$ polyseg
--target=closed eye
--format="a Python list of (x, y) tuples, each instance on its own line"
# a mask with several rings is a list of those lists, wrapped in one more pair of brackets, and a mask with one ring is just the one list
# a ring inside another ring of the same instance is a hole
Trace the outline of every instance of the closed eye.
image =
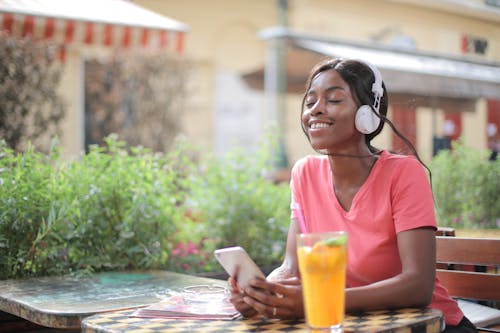
[(307, 101), (305, 105), (307, 108), (312, 108), (316, 103), (316, 101)]

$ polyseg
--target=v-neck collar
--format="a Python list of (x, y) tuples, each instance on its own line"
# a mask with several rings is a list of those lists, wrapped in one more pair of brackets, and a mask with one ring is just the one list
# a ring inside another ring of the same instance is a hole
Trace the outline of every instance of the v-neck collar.
[(328, 193), (330, 197), (330, 202), (333, 202), (336, 206), (343, 214), (344, 216), (348, 216), (352, 214), (356, 210), (358, 205), (358, 201), (369, 188), (374, 179), (377, 175), (380, 169), (382, 162), (387, 156), (387, 151), (383, 150), (373, 165), (367, 178), (361, 186), (354, 196), (349, 210), (346, 210), (340, 203), (335, 193), (334, 189), (333, 178), (333, 174), (330, 168), (328, 168), (328, 179), (329, 189)]

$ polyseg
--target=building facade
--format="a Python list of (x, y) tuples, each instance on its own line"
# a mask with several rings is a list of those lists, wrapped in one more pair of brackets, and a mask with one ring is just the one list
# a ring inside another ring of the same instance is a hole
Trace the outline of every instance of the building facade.
[[(497, 2), (485, 0), (379, 0), (209, 0), (134, 0), (127, 3), (179, 21), (171, 28), (169, 38), (159, 40), (168, 44), (164, 51), (180, 53), (190, 66), (184, 109), (177, 115), (184, 134), (195, 144), (220, 154), (237, 146), (253, 150), (265, 131), (273, 130), (282, 138), (289, 166), (303, 155), (313, 153), (299, 126), (300, 103), (307, 73), (315, 62), (326, 56), (354, 57), (374, 63), (380, 68), (389, 92), (390, 104), (389, 117), (414, 144), (424, 159), (428, 161), (439, 148), (446, 147), (449, 141), (462, 137), (467, 145), (487, 150), (500, 133), (500, 8), (495, 6)], [(68, 30), (68, 20), (61, 20), (56, 26), (66, 25), (65, 32), (54, 30), (64, 38), (70, 31), (82, 41), (65, 44), (64, 74), (60, 90), (67, 101), (68, 112), (63, 125), (62, 141), (63, 155), (74, 156), (85, 150), (85, 115), (82, 72), (86, 60), (110, 57), (117, 50), (117, 41), (129, 41), (127, 31), (118, 21), (110, 26), (99, 22), (81, 22), (72, 30)], [(35, 33), (40, 18), (15, 22), (12, 15), (2, 14), (2, 26)], [(390, 149), (405, 149), (402, 143), (387, 126), (375, 142), (378, 147)], [(137, 45), (141, 48), (147, 36), (143, 29), (149, 23), (135, 22), (132, 31)], [(47, 33), (49, 25), (45, 24), (39, 33)]]
[[(300, 45), (297, 49), (297, 36), (304, 38), (298, 42), (318, 41), (337, 46), (360, 46), (373, 51), (393, 51), (403, 69), (395, 70), (389, 66), (379, 66), (384, 77), (390, 94), (389, 116), (400, 130), (413, 142), (425, 160), (429, 160), (445, 139), (457, 140), (461, 136), (467, 145), (486, 150), (491, 140), (499, 135), (500, 121), (500, 80), (479, 77), (467, 78), (471, 71), (478, 69), (498, 74), (500, 59), (500, 8), (488, 5), (488, 1), (438, 1), (386, 0), (382, 1), (354, 0), (256, 0), (252, 1), (234, 0), (193, 0), (177, 1), (135, 0), (138, 4), (162, 14), (167, 14), (188, 24), (191, 28), (185, 39), (185, 53), (193, 68), (186, 110), (182, 116), (185, 132), (196, 144), (205, 144), (217, 152), (223, 152), (237, 145), (251, 148), (261, 133), (274, 123), (277, 131), (282, 130), (289, 164), (305, 154), (312, 153), (299, 127), (300, 101), (304, 78), (314, 61), (335, 54)], [(265, 70), (273, 60), (273, 42), (280, 39), (269, 37), (272, 27), (285, 28), (273, 35), (287, 40), (285, 59), (286, 97), (280, 100), (267, 85), (277, 85)], [(400, 55), (411, 55), (413, 61), (422, 56), (431, 64), (443, 61), (444, 66), (453, 66), (451, 75), (430, 67), (426, 69), (428, 75), (423, 75), (404, 69), (404, 58)], [(376, 143), (380, 147), (393, 149), (404, 148), (389, 128), (385, 128)], [(402, 79), (409, 81), (404, 89), (397, 86)]]

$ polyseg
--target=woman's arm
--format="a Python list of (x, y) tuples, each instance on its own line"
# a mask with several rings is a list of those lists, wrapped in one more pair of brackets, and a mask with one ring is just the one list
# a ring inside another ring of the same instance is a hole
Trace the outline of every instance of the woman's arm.
[(286, 247), (286, 251), (284, 259), (282, 264), (270, 273), (267, 277), (267, 281), (273, 281), (282, 280), (298, 276), (298, 268), (296, 244), (296, 236), (299, 232), (298, 221), (294, 218), (292, 218), (288, 232)]
[(400, 232), (397, 237), (398, 247), (402, 265), (402, 272), (394, 277), (361, 287), (348, 288), (346, 291), (346, 311), (370, 310), (418, 306), (426, 306), (431, 302), (435, 279), (435, 232), (433, 228), (419, 228)]
[[(418, 307), (427, 305), (431, 302), (435, 279), (435, 232), (433, 228), (419, 228), (399, 233), (397, 241), (402, 264), (402, 272), (396, 276), (363, 287), (347, 288), (346, 293), (346, 311), (363, 311), (381, 309), (408, 307)], [(299, 279), (288, 281), (283, 280), (274, 282), (261, 280), (253, 280), (251, 284), (253, 288), (246, 288), (243, 302), (257, 312), (267, 316), (272, 316), (273, 308), (277, 308), (277, 316), (283, 318), (300, 317), (304, 316), (302, 294)], [(292, 231), (292, 227), (288, 234), (287, 253), (283, 264), (271, 274), (277, 276), (299, 275), (295, 250), (295, 236), (299, 229)]]

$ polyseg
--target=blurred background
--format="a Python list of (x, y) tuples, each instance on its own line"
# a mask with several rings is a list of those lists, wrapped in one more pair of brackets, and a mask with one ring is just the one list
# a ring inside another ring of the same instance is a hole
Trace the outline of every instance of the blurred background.
[[(314, 154), (300, 127), (300, 105), (308, 73), (314, 64), (325, 57), (355, 58), (378, 65), (389, 93), (389, 118), (414, 145), (430, 170), (438, 225), (465, 237), (497, 236), (500, 229), (500, 139), (500, 1), (495, 0), (84, 0), (0, 0), (0, 258), (0, 279), (129, 269), (164, 269), (187, 273), (217, 273), (221, 268), (212, 256), (214, 248), (242, 245), (260, 266), (271, 268), (282, 261), (290, 215), (290, 167), (305, 154)], [(378, 148), (409, 152), (387, 125), (374, 142)]]
[[(287, 180), (289, 167), (304, 154), (313, 153), (299, 126), (300, 104), (307, 74), (316, 61), (328, 56), (355, 58), (372, 62), (380, 68), (389, 92), (389, 117), (416, 146), (424, 161), (428, 161), (441, 149), (449, 149), (451, 142), (461, 138), (466, 145), (483, 150), (493, 149), (498, 143), (500, 123), (500, 2), (496, 0), (197, 0), (104, 0), (100, 1), (0, 0), (1, 45), (3, 73), (0, 84), (1, 136), (10, 139), (14, 148), (22, 150), (31, 139), (39, 146), (47, 146), (55, 132), (59, 134), (63, 155), (68, 158), (76, 157), (111, 133), (117, 133), (131, 145), (140, 144), (159, 151), (167, 151), (175, 137), (183, 136), (206, 151), (223, 154), (238, 146), (252, 152), (265, 132), (271, 131), (280, 141), (277, 168), (284, 172), (276, 177)], [(387, 126), (374, 143), (381, 148), (406, 150), (404, 145)], [(30, 97), (29, 89), (37, 91), (40, 96)]]

